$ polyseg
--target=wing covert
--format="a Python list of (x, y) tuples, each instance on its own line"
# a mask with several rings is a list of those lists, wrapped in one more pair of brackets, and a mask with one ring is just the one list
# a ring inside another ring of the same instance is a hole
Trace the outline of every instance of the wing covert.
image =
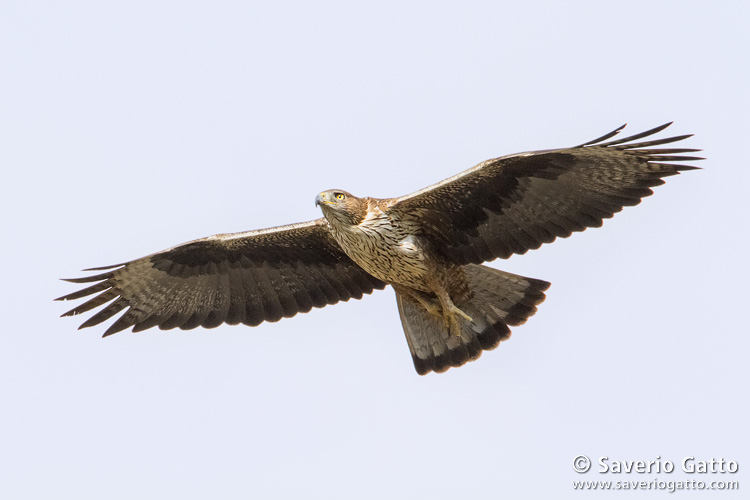
[(65, 280), (75, 283), (94, 283), (88, 287), (55, 300), (72, 300), (99, 293), (95, 297), (62, 315), (71, 317), (110, 303), (84, 322), (80, 328), (97, 325), (127, 308), (126, 312), (106, 330), (104, 337), (131, 327), (137, 332), (157, 325), (160, 329), (204, 327), (213, 328), (223, 323), (257, 325), (264, 321), (275, 321), (352, 298), (358, 299), (376, 289), (383, 289), (385, 284), (364, 271), (343, 252), (328, 231), (325, 218), (313, 221), (242, 233), (216, 235), (186, 243), (130, 262), (113, 266), (90, 269), (104, 272), (97, 275)]
[(522, 253), (589, 227), (600, 227), (605, 219), (610, 218), (626, 206), (638, 205), (642, 198), (653, 194), (651, 188), (663, 184), (663, 178), (695, 167), (673, 163), (703, 158), (683, 155), (700, 150), (683, 148), (653, 148), (687, 139), (689, 135), (639, 142), (633, 142), (660, 132), (670, 123), (630, 137), (604, 142), (619, 133), (624, 127), (576, 147), (516, 154), (485, 161), (459, 174), (414, 193), (391, 201), (390, 208), (399, 218), (409, 218), (420, 226), (423, 237), (433, 242), (436, 250), (458, 264), (478, 263)]

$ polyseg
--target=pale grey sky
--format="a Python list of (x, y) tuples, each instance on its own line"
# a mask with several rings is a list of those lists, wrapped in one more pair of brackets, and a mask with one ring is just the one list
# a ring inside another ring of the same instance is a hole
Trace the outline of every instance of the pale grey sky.
[[(740, 462), (739, 474), (709, 476), (750, 487), (748, 421), (747, 223), (748, 47), (748, 2), (402, 2), (54, 2), (5, 0), (0, 7), (0, 163), (5, 173), (1, 201), (5, 274), (1, 300), (4, 323), (0, 337), (0, 498), (249, 498), (581, 498), (593, 495), (572, 490), (572, 480), (691, 480), (680, 471), (667, 475), (575, 474), (571, 463), (578, 454), (622, 460), (721, 458)], [(626, 122), (633, 134), (674, 119), (670, 134), (695, 133), (685, 146), (704, 148), (703, 170), (668, 179), (655, 195), (595, 229), (492, 265), (553, 283), (537, 315), (481, 360), (442, 375), (415, 375), (391, 290), (256, 328), (223, 326), (215, 330), (124, 332), (102, 341), (104, 327), (75, 331), (83, 318), (57, 318), (71, 306), (51, 300), (77, 288), (57, 278), (79, 276), (79, 269), (126, 261), (196, 238), (318, 218), (314, 195), (335, 186), (359, 195), (396, 196), (418, 189), (494, 156), (584, 143)], [(738, 498), (739, 492), (680, 492), (679, 497)], [(640, 491), (636, 498), (664, 498), (665, 491)]]

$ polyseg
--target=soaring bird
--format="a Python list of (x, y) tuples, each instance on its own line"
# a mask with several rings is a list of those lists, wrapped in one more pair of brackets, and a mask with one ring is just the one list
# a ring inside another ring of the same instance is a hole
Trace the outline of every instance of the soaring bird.
[(134, 332), (157, 326), (161, 329), (215, 328), (223, 323), (254, 326), (368, 294), (391, 285), (395, 291), (398, 310), (417, 373), (442, 372), (479, 358), (483, 350), (492, 350), (511, 335), (509, 327), (521, 325), (536, 312), (550, 283), (480, 265), (497, 258), (507, 258), (601, 224), (626, 206), (636, 205), (667, 177), (696, 167), (673, 163), (703, 158), (683, 155), (698, 149), (657, 147), (687, 139), (690, 135), (636, 142), (668, 128), (669, 123), (636, 135), (609, 141), (625, 127), (575, 147), (520, 153), (488, 160), (443, 181), (406, 196), (385, 199), (358, 197), (340, 189), (325, 190), (314, 198), (324, 216), (318, 220), (233, 234), (220, 234), (186, 243), (130, 262), (86, 270), (104, 272), (65, 281), (95, 284), (55, 300), (77, 299), (100, 293), (62, 316), (78, 315), (109, 303), (81, 325), (80, 329), (99, 324), (128, 308), (104, 333), (104, 337), (131, 327)]

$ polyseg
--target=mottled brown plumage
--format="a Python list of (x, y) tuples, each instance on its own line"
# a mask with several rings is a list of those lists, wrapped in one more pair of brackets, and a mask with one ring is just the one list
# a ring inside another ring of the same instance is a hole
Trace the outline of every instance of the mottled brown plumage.
[(509, 326), (521, 325), (534, 314), (549, 284), (476, 264), (528, 251), (588, 227), (597, 227), (624, 207), (636, 205), (667, 177), (694, 168), (673, 163), (701, 158), (683, 155), (696, 149), (656, 147), (686, 139), (688, 135), (635, 143), (664, 129), (668, 124), (631, 137), (610, 141), (623, 127), (596, 140), (571, 148), (517, 154), (490, 160), (411, 195), (390, 199), (358, 198), (342, 190), (324, 191), (315, 199), (326, 217), (313, 221), (257, 231), (213, 236), (184, 244), (125, 264), (93, 269), (104, 273), (67, 281), (94, 284), (57, 300), (69, 300), (100, 294), (63, 315), (76, 315), (110, 303), (80, 326), (94, 326), (126, 310), (105, 332), (105, 336), (126, 329), (215, 327), (222, 323), (255, 325), (364, 295), (391, 284), (396, 292), (398, 308), (417, 373), (440, 372), (475, 359), (510, 336)]

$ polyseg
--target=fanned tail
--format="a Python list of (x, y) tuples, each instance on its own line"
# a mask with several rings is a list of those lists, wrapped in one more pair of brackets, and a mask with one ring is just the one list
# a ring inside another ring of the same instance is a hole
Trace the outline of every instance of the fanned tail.
[(477, 359), (481, 356), (482, 351), (495, 349), (500, 342), (509, 338), (511, 334), (509, 327), (521, 325), (536, 312), (537, 307), (545, 298), (544, 291), (550, 287), (548, 282), (516, 275), (485, 266), (471, 264), (463, 267), (470, 291), (467, 299), (457, 302), (456, 306), (471, 317), (472, 321), (460, 320), (460, 335), (452, 334), (442, 317), (429, 312), (424, 306), (407, 294), (396, 292), (399, 311), (416, 370), (421, 376), (432, 371), (439, 373)]

